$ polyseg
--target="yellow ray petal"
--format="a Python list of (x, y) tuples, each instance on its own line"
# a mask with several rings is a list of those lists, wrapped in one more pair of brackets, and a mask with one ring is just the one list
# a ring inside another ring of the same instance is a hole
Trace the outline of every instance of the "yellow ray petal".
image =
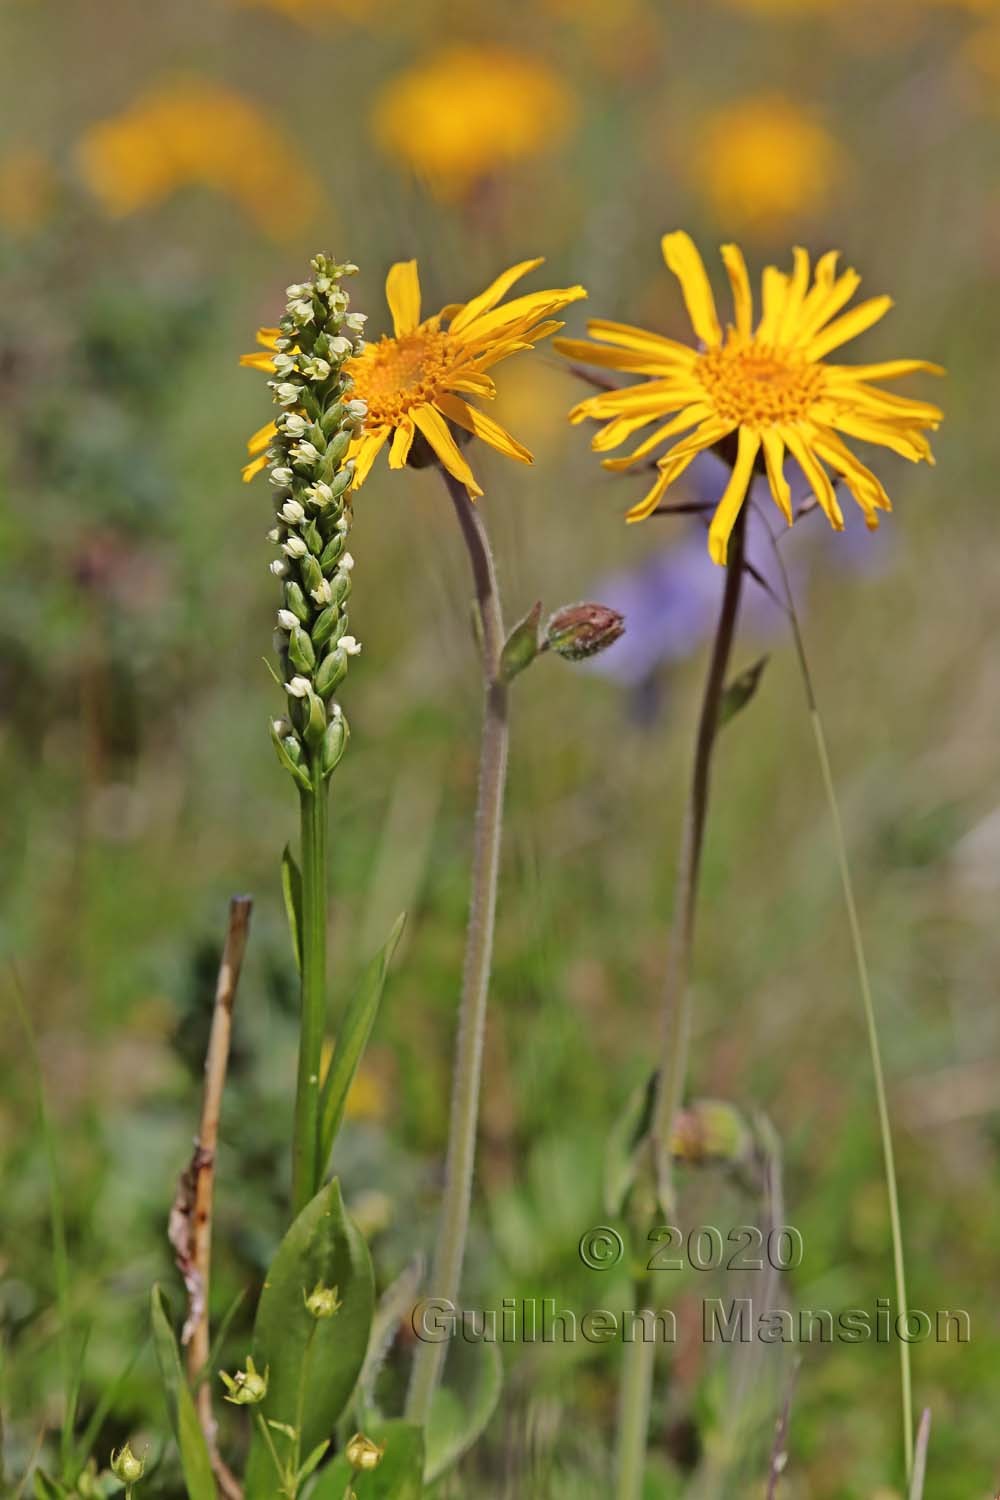
[(533, 463), (533, 455), (496, 421), (457, 396), (441, 395), (436, 400), (435, 405), (447, 418), (487, 443), (499, 452), (526, 464)]
[(244, 483), (250, 482), (255, 476), (258, 473), (267, 466), (268, 462), (266, 455), (261, 454), (242, 468), (241, 474)]
[(946, 373), (944, 367), (934, 363), (917, 359), (900, 359), (864, 365), (827, 365), (827, 380), (839, 382), (842, 378), (848, 380), (869, 380), (892, 379), (915, 373), (922, 372), (942, 376)]
[(664, 493), (672, 482), (676, 475), (667, 471), (661, 471), (651, 488), (643, 498), (629, 509), (625, 518), (629, 524), (643, 520), (655, 511)]
[(739, 430), (737, 458), (725, 491), (713, 515), (709, 530), (708, 549), (713, 561), (720, 566), (726, 563), (729, 538), (738, 515), (744, 503), (752, 476), (755, 459), (760, 446), (760, 436), (748, 428), (742, 426)]
[(618, 446), (628, 438), (657, 419), (659, 413), (648, 412), (635, 415), (618, 415), (597, 431), (591, 441), (591, 447), (594, 452), (607, 452)]
[(394, 431), (389, 454), (389, 465), (391, 469), (402, 469), (406, 464), (415, 434), (413, 423), (404, 420)]
[(542, 265), (544, 258), (536, 258), (519, 263), (500, 275), (480, 294), (472, 299), (453, 316), (450, 325), (450, 332), (459, 332), (466, 328), (480, 316), (494, 308), (514, 283), (527, 274)]
[(432, 405), (416, 405), (412, 410), (413, 421), (424, 436), (448, 473), (464, 484), (471, 498), (481, 496), (483, 492), (477, 483), (466, 461), (457, 446), (453, 437), (440, 413)]
[[(646, 438), (628, 457), (603, 460), (603, 466), (614, 472), (623, 471), (651, 453), (655, 448), (668, 439), (700, 423), (710, 415), (711, 409), (705, 405), (691, 405), (672, 420), (660, 427)], [(643, 426), (651, 419), (645, 418)]]
[(240, 366), (271, 373), (274, 369), (273, 356), (262, 352), (255, 352), (239, 356), (239, 362)]
[(661, 375), (677, 370), (677, 361), (669, 356), (659, 355), (647, 350), (643, 351), (604, 346), (577, 339), (560, 338), (553, 341), (553, 349), (565, 357), (580, 362), (628, 372)]
[(449, 378), (448, 385), (450, 390), (472, 394), (491, 399), (496, 396), (496, 387), (492, 379), (483, 373), (471, 370), (463, 370), (461, 374)]
[(668, 267), (678, 278), (691, 322), (698, 337), (710, 348), (717, 347), (721, 341), (721, 331), (711, 286), (701, 257), (689, 235), (681, 230), (664, 236), (661, 242), (664, 259)]
[(793, 456), (799, 464), (816, 498), (834, 529), (842, 530), (844, 526), (843, 515), (829, 477), (822, 465), (811, 449), (810, 441), (796, 429), (788, 427), (780, 429), (780, 433)]
[(744, 256), (740, 247), (735, 244), (726, 244), (721, 247), (721, 254), (729, 279), (733, 297), (735, 326), (738, 335), (742, 338), (748, 339), (752, 336), (753, 318), (753, 296)]
[(790, 280), (784, 309), (777, 328), (776, 341), (779, 345), (787, 344), (793, 338), (800, 313), (809, 288), (810, 270), (810, 262), (808, 253), (804, 248), (796, 246), (793, 250), (793, 259), (794, 269)]
[(775, 343), (782, 316), (786, 305), (789, 282), (789, 278), (775, 267), (769, 266), (764, 269), (762, 280), (762, 295), (763, 313), (756, 335), (757, 340), (766, 344)]
[(274, 421), (270, 421), (253, 433), (247, 443), (247, 450), (249, 454), (256, 455), (264, 451), (270, 444), (278, 432)]
[(766, 471), (771, 494), (789, 525), (793, 523), (793, 514), (790, 487), (784, 473), (784, 441), (772, 427), (764, 427), (761, 432)]
[(355, 460), (355, 471), (351, 489), (356, 490), (362, 486), (367, 478), (375, 459), (387, 440), (391, 430), (387, 425), (371, 429), (366, 429), (357, 441), (357, 446), (352, 444), (350, 455)]
[(817, 453), (837, 469), (863, 509), (867, 510), (869, 506), (889, 512), (893, 509), (891, 500), (877, 476), (862, 462), (832, 430), (821, 429), (813, 445)]
[(806, 347), (807, 357), (817, 361), (833, 349), (855, 338), (879, 321), (894, 304), (889, 296), (880, 296), (868, 300), (830, 323), (809, 341)]
[(860, 414), (833, 410), (826, 424), (863, 441), (886, 447), (912, 462), (926, 461), (933, 464), (934, 460), (928, 443), (917, 432), (901, 430), (888, 423), (865, 417)]
[[(463, 342), (472, 343), (515, 324), (523, 323), (527, 326), (559, 311), (570, 303), (587, 297), (587, 292), (581, 285), (566, 288), (554, 289), (526, 294), (484, 314), (462, 329)], [(512, 336), (516, 330), (510, 327), (509, 331)]]
[(592, 338), (626, 348), (655, 355), (689, 366), (696, 360), (696, 351), (689, 346), (664, 336), (626, 324), (604, 319), (588, 320), (587, 329)]
[(392, 317), (395, 337), (399, 337), (413, 332), (420, 322), (421, 298), (419, 279), (416, 259), (392, 264), (387, 275), (385, 292)]

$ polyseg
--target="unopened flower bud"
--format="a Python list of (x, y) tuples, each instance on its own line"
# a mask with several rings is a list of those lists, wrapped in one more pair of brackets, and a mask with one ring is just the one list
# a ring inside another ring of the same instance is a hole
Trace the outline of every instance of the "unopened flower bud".
[(355, 565), (355, 560), (350, 552), (345, 552), (340, 560), (340, 568), (348, 572), (352, 571)]
[(116, 1452), (112, 1451), (110, 1461), (110, 1467), (115, 1476), (127, 1486), (135, 1484), (143, 1476), (145, 1465), (144, 1461), (135, 1455), (131, 1449), (130, 1445), (127, 1441), (122, 1448)]
[(338, 335), (329, 340), (329, 346), (331, 354), (334, 358), (340, 359), (345, 358), (353, 352), (353, 346), (352, 341), (342, 335)]
[(279, 513), (286, 522), (291, 525), (300, 524), (305, 518), (306, 511), (299, 501), (290, 498), (284, 502)]
[(338, 704), (333, 704), (329, 711), (329, 722), (324, 738), (322, 754), (322, 768), (324, 775), (329, 776), (336, 767), (343, 755), (349, 739), (349, 728), (347, 720)]
[(269, 571), (274, 575), (278, 577), (284, 577), (288, 571), (287, 563), (282, 559), (276, 559), (269, 564)]
[(600, 604), (583, 603), (565, 607), (554, 614), (548, 622), (545, 631), (545, 646), (566, 659), (576, 661), (592, 656), (612, 645), (624, 632), (624, 618), (619, 612)]
[(275, 396), (280, 405), (287, 406), (297, 405), (301, 398), (301, 388), (296, 384), (289, 382), (279, 382), (274, 386)]
[(289, 455), (294, 463), (309, 466), (315, 463), (320, 457), (319, 451), (311, 441), (305, 440), (293, 444)]
[(307, 498), (318, 506), (324, 506), (330, 503), (334, 498), (334, 491), (330, 485), (322, 481), (317, 481), (306, 488), (304, 492)]
[(348, 666), (347, 655), (340, 644), (323, 659), (315, 674), (315, 692), (322, 699), (326, 699), (333, 693), (347, 674)]
[(269, 1372), (259, 1373), (255, 1368), (253, 1358), (248, 1356), (246, 1370), (239, 1371), (232, 1377), (224, 1372), (220, 1372), (221, 1378), (227, 1389), (227, 1394), (224, 1399), (233, 1404), (240, 1405), (258, 1404), (264, 1400), (267, 1393)]
[(293, 666), (301, 673), (311, 673), (315, 666), (316, 657), (314, 647), (309, 635), (296, 623), (288, 638), (288, 654)]
[(303, 558), (307, 555), (308, 551), (306, 544), (301, 537), (293, 533), (286, 540), (282, 546), (282, 550), (289, 557), (297, 559)]
[(304, 417), (298, 413), (288, 413), (279, 419), (278, 426), (285, 435), (293, 439), (301, 437), (305, 432), (309, 425)]
[(292, 470), (286, 466), (278, 466), (271, 470), (270, 477), (270, 483), (276, 487), (284, 487), (291, 484), (293, 477)]
[(381, 1463), (384, 1452), (384, 1445), (378, 1445), (361, 1433), (356, 1433), (346, 1444), (344, 1452), (349, 1465), (356, 1471), (363, 1472), (374, 1470)]
[(319, 1281), (312, 1292), (307, 1294), (303, 1291), (305, 1306), (310, 1315), (318, 1320), (331, 1318), (338, 1311), (342, 1304), (337, 1295), (337, 1287), (326, 1287)]
[(298, 627), (299, 621), (293, 612), (287, 609), (279, 609), (277, 613), (278, 624), (282, 630), (291, 631)]
[(315, 312), (311, 299), (301, 298), (290, 303), (288, 309), (291, 316), (300, 324), (304, 324), (314, 320)]

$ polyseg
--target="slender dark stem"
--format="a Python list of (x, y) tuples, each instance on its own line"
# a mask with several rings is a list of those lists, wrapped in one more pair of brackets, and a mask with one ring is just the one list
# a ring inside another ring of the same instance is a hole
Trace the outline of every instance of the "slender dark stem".
[[(432, 1297), (458, 1302), (470, 1211), (478, 1119), (484, 1037), (492, 952), (502, 832), (502, 819), (508, 748), (508, 690), (498, 671), (505, 637), (494, 563), (481, 513), (458, 482), (444, 473), (470, 559), (482, 634), (482, 667), (485, 703), (482, 730), (470, 904), (454, 1070), (444, 1194), (430, 1287)], [(443, 1369), (447, 1346), (426, 1341), (417, 1348), (407, 1403), (407, 1419), (424, 1425)]]
[(674, 1196), (671, 1148), (672, 1125), (684, 1095), (692, 998), (689, 970), (705, 827), (710, 787), (712, 755), (717, 733), (720, 707), (734, 638), (742, 587), (746, 514), (745, 506), (737, 519), (730, 541), (723, 596), (703, 694), (696, 738), (694, 763), (681, 840), (665, 991), (665, 1019), (662, 1050), (652, 1132), (659, 1196), (663, 1212), (672, 1213)]
[(317, 773), (313, 790), (300, 792), (302, 882), (301, 987), (300, 1037), (293, 1148), (293, 1211), (297, 1215), (314, 1196), (319, 1186), (319, 1128), (322, 1049), (326, 1022), (326, 869), (327, 789)]

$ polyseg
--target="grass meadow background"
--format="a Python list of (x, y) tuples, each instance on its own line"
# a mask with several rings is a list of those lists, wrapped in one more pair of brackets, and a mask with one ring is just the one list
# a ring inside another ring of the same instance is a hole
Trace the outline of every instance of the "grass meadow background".
[[(280, 894), (279, 856), (297, 812), (267, 739), (277, 694), (265, 669), (274, 601), (266, 485), (239, 483), (244, 440), (269, 414), (263, 379), (236, 363), (318, 248), (359, 262), (351, 297), (375, 336), (386, 327), (382, 279), (391, 261), (418, 256), (427, 310), (470, 296), (513, 261), (545, 254), (547, 285), (584, 282), (591, 301), (569, 310), (575, 335), (590, 311), (687, 336), (679, 294), (658, 253), (663, 231), (688, 227), (717, 275), (716, 245), (737, 238), (754, 266), (834, 246), (898, 307), (847, 358), (927, 357), (948, 366), (935, 470), (880, 463), (897, 508), (871, 546), (810, 516), (792, 540), (807, 644), (830, 737), (872, 962), (893, 1106), (912, 1305), (969, 1311), (972, 1342), (914, 1346), (916, 1399), (935, 1415), (927, 1495), (939, 1500), (992, 1496), (1000, 1478), (997, 1252), (1000, 1241), (1000, 1102), (997, 507), (1000, 196), (996, 171), (1000, 17), (996, 4), (535, 0), (348, 4), (3, 0), (0, 6), (0, 737), (3, 1020), (0, 1026), (0, 1402), (6, 1482), (14, 1485), (63, 1400), (46, 1162), (31, 1057), (13, 1002), (19, 984), (34, 1028), (55, 1138), (69, 1249), (73, 1340), (88, 1336), (81, 1413), (138, 1357), (100, 1432), (99, 1458), (129, 1435), (155, 1452), (164, 1423), (146, 1331), (149, 1284), (161, 1278), (181, 1306), (164, 1221), (195, 1125), (212, 987), (229, 894), (250, 890), (256, 902), (222, 1133), (215, 1292), (220, 1310), (260, 1276), (282, 1219), (294, 1066), (296, 989)], [(705, 646), (671, 585), (679, 632), (637, 682), (542, 660), (518, 685), (469, 1291), (474, 1306), (543, 1293), (576, 1310), (628, 1305), (625, 1276), (581, 1265), (578, 1238), (606, 1218), (600, 1190), (608, 1129), (653, 1063), (674, 858)], [(341, 1147), (340, 1170), (385, 1282), (432, 1242), (466, 909), (479, 708), (465, 563), (444, 492), (428, 472), (393, 474), (380, 462), (357, 502), (352, 627), (365, 646), (345, 700), (354, 734), (333, 791), (333, 982), (341, 1000), (402, 907), (410, 919)], [(781, 1296), (788, 1307), (869, 1307), (892, 1292), (889, 1236), (868, 1053), (821, 785), (790, 639), (751, 610), (737, 644), (737, 666), (772, 653), (759, 696), (719, 744), (700, 919), (692, 1091), (767, 1113), (784, 1143), (786, 1215), (806, 1247)], [(622, 524), (642, 482), (605, 475), (565, 416), (580, 387), (545, 348), (503, 367), (498, 414), (537, 455), (531, 470), (478, 453), (507, 614), (598, 596), (605, 580), (702, 535), (688, 520)], [(701, 1298), (729, 1293), (712, 1273), (661, 1273), (657, 1292), (682, 1329), (658, 1376), (647, 1496), (762, 1494), (772, 1424), (795, 1350), (784, 1350), (741, 1407), (734, 1353), (699, 1340)], [(578, 1344), (506, 1350), (502, 1411), (448, 1493), (461, 1496), (608, 1495), (618, 1350)], [(896, 1350), (884, 1344), (801, 1348), (784, 1495), (832, 1500), (901, 1494)], [(690, 1222), (752, 1223), (757, 1207), (719, 1174), (699, 1173), (685, 1187)], [(478, 113), (505, 68), (500, 135), (483, 137)], [(178, 1495), (168, 1456), (147, 1491)], [(246, 1310), (233, 1323), (231, 1362), (245, 1349)], [(721, 583), (700, 563), (695, 590)]]

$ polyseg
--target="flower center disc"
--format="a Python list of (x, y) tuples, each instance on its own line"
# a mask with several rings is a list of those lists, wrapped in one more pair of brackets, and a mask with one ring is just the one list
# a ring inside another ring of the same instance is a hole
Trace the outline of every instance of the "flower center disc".
[(764, 345), (752, 345), (739, 347), (731, 345), (702, 354), (698, 363), (698, 373), (709, 398), (722, 418), (740, 424), (765, 426), (804, 418), (820, 396), (824, 381), (822, 368), (786, 350)]
[(413, 407), (430, 402), (440, 393), (442, 381), (452, 362), (449, 347), (453, 342), (447, 333), (433, 330), (419, 330), (398, 338), (385, 337), (367, 346), (358, 358), (349, 362), (348, 369), (355, 382), (354, 395), (368, 404), (370, 425), (396, 425)]

